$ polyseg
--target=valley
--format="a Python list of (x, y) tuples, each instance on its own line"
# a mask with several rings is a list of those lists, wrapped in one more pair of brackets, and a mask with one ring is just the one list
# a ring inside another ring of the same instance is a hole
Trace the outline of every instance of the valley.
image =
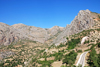
[[(55, 26), (49, 29), (41, 28), (32, 26), (28, 26), (23, 24), (17, 24), (10, 26), (4, 23), (0, 23), (0, 67), (77, 67), (84, 67), (82, 66), (91, 67), (99, 67), (100, 65), (100, 61), (99, 63), (100, 57), (100, 18), (100, 14), (92, 12), (87, 9), (88, 10), (80, 10), (78, 14), (75, 18), (71, 23), (71, 24), (66, 26), (65, 28), (63, 27)], [(84, 65), (78, 64), (77, 64), (80, 57), (82, 53), (86, 52), (89, 51), (84, 58), (83, 62), (85, 61)], [(81, 44), (82, 38), (86, 36), (87, 36), (90, 38), (83, 43), (85, 44)]]

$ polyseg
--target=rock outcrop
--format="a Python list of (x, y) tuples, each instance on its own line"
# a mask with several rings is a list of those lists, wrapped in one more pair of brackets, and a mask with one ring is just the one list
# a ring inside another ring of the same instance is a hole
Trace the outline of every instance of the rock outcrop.
[(71, 24), (66, 26), (65, 30), (61, 33), (60, 32), (60, 36), (59, 34), (56, 39), (55, 39), (53, 43), (55, 43), (55, 45), (59, 45), (61, 43), (66, 41), (66, 36), (72, 35), (80, 32), (84, 30), (93, 26), (95, 22), (94, 21), (91, 15), (91, 13), (88, 9), (86, 10), (80, 10), (78, 14), (75, 18), (71, 23)]
[(19, 37), (19, 33), (17, 29), (15, 29), (8, 25), (0, 22), (0, 45), (8, 45), (15, 41), (18, 41)]
[(86, 37), (83, 37), (81, 41), (81, 45), (83, 45), (85, 41), (86, 41), (90, 38), (88, 36), (84, 36)]

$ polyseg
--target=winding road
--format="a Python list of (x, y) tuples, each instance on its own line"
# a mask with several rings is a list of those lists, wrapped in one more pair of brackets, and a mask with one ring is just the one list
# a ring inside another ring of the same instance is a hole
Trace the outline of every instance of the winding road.
[(85, 52), (81, 54), (79, 59), (76, 65), (76, 66), (81, 65), (83, 66), (81, 67), (84, 67), (85, 63), (85, 58), (86, 54), (90, 51), (86, 51), (88, 52)]

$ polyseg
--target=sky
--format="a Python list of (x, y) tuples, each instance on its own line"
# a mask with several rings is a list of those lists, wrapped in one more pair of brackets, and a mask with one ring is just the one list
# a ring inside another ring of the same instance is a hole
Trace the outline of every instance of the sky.
[(66, 27), (66, 25), (71, 23), (72, 19), (73, 20), (80, 10), (84, 10), (89, 9), (90, 11), (100, 13), (100, 0), (0, 0), (0, 22), (6, 23), (6, 24), (10, 25), (19, 24), (17, 23), (22, 23), (26, 25), (39, 27), (44, 28), (50, 28), (54, 26), (57, 26)]

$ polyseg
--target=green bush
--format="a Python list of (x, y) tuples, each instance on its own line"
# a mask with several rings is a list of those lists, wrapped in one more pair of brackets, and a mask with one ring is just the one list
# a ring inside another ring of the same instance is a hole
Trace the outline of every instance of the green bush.
[[(99, 67), (98, 62), (98, 58), (95, 50), (94, 47), (90, 53), (89, 60), (88, 58), (88, 63), (90, 66), (91, 67)], [(100, 59), (99, 58), (99, 60), (100, 60)]]
[(62, 47), (67, 46), (61, 43), (59, 46), (56, 47), (58, 48)]
[(36, 58), (33, 59), (32, 57), (32, 63), (36, 61)]
[(83, 51), (81, 50), (76, 51), (79, 52), (79, 53)]
[(89, 39), (88, 41), (85, 41), (84, 44), (89, 43)]
[(76, 59), (77, 53), (74, 52), (76, 51), (72, 51), (68, 54), (66, 54), (63, 60), (63, 63), (69, 64), (70, 66), (74, 64)]
[(50, 67), (52, 65), (50, 64), (54, 62), (54, 60), (51, 60), (47, 61), (38, 61), (36, 62), (43, 65), (40, 67), (46, 67), (46, 66)]
[(3, 67), (4, 65), (4, 63), (0, 63), (0, 66)]
[(98, 18), (100, 18), (100, 15), (98, 15)]
[(90, 44), (92, 45), (90, 49), (90, 50), (94, 49), (94, 47), (98, 44)]
[(10, 63), (10, 60), (7, 60), (6, 63)]
[(99, 49), (100, 47), (100, 42), (96, 44), (98, 45)]
[(61, 52), (59, 52), (55, 54), (55, 60), (56, 60), (60, 61), (63, 57), (63, 53)]
[(77, 46), (75, 45), (78, 44), (80, 42), (80, 38), (76, 39), (72, 39), (65, 44), (68, 45), (68, 50), (73, 49)]

